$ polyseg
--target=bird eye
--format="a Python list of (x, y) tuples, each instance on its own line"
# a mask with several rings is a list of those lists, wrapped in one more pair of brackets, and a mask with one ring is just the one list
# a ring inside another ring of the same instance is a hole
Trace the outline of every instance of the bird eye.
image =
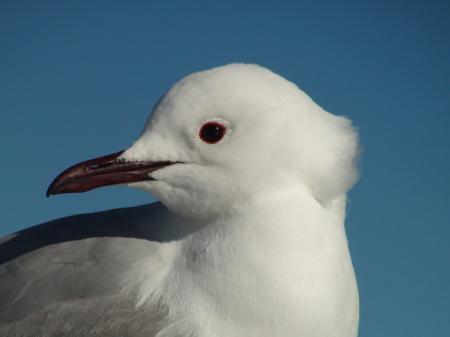
[(226, 131), (226, 127), (222, 124), (218, 122), (209, 122), (202, 125), (202, 126), (199, 132), (199, 137), (205, 142), (209, 144), (213, 144), (219, 142), (224, 136)]

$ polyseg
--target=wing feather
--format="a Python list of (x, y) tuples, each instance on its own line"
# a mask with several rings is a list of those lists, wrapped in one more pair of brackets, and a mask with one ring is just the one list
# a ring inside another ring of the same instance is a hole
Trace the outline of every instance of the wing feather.
[(138, 260), (152, 255), (160, 241), (170, 239), (147, 234), (158, 233), (157, 226), (149, 220), (153, 217), (157, 221), (161, 207), (158, 203), (133, 208), (113, 210), (93, 214), (79, 215), (50, 222), (14, 234), (0, 240), (0, 336), (59, 336), (63, 335), (78, 336), (154, 336), (158, 329), (158, 322), (164, 317), (163, 313), (151, 309), (137, 308), (131, 299), (121, 294), (120, 282), (125, 272)]

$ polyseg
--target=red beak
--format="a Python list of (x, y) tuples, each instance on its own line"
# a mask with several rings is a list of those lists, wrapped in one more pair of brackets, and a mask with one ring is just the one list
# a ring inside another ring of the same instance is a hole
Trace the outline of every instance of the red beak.
[(77, 164), (67, 169), (56, 177), (50, 185), (46, 194), (47, 196), (64, 193), (78, 193), (104, 186), (150, 180), (154, 180), (149, 175), (149, 173), (164, 167), (176, 163), (174, 162), (165, 161), (153, 162), (149, 161), (145, 162), (127, 162), (117, 159), (124, 151), (115, 153), (86, 161)]

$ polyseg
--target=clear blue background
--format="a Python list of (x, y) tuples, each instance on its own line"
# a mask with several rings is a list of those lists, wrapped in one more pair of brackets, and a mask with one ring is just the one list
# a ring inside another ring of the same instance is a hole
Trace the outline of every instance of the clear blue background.
[(190, 72), (236, 61), (262, 64), (294, 81), (328, 111), (349, 116), (359, 128), (364, 152), (361, 164), (362, 178), (351, 194), (347, 227), (361, 294), (360, 337), (450, 336), (450, 1), (338, 1), (246, 2), (158, 1), (115, 3), (111, 1), (0, 1), (0, 98), (1, 192), (0, 233), (5, 234), (51, 219), (77, 213), (145, 203), (152, 199), (145, 193), (120, 187), (107, 188), (80, 195), (66, 195), (45, 199), (44, 192), (54, 176), (69, 165), (85, 159), (125, 148), (137, 137), (152, 105), (169, 86)]

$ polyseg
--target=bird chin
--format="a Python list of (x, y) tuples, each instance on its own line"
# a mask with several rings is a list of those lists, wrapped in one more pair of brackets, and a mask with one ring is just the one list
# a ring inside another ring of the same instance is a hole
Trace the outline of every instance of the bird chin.
[(161, 200), (161, 195), (163, 195), (162, 191), (160, 190), (163, 190), (168, 187), (164, 187), (165, 183), (164, 183), (160, 181), (150, 180), (148, 181), (141, 181), (137, 182), (129, 183), (125, 186), (132, 188), (141, 190), (146, 192), (150, 194), (157, 199)]
[(205, 213), (205, 209), (202, 205), (195, 201), (191, 194), (185, 190), (170, 185), (170, 184), (163, 181), (155, 180), (145, 181), (131, 183), (127, 184), (128, 187), (140, 189), (150, 194), (157, 199), (172, 212), (180, 216), (180, 217), (192, 220), (200, 220), (209, 217), (210, 215)]

